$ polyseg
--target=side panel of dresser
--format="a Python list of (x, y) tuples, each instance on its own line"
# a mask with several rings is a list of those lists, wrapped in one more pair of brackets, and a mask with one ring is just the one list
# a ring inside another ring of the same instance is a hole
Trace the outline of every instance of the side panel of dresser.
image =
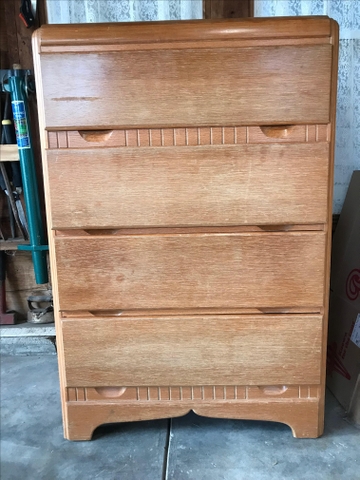
[(40, 46), (41, 40), (37, 30), (33, 35), (32, 40), (32, 46), (34, 62), (34, 70), (36, 82), (39, 129), (41, 144), (42, 161), (44, 180), (44, 186), (49, 248), (49, 258), (53, 299), (56, 334), (56, 341), (59, 371), (60, 390), (62, 414), (64, 437), (70, 439), (69, 426), (69, 420), (67, 404), (67, 398), (65, 386), (65, 374), (64, 367), (65, 361), (64, 357), (63, 334), (61, 326), (59, 311), (58, 290), (58, 283), (56, 261), (55, 253), (54, 232), (51, 228), (51, 204), (49, 190), (49, 178), (46, 157), (47, 159), (48, 138), (46, 130), (43, 88), (43, 77), (41, 68), (40, 53)]
[(328, 210), (327, 233), (326, 257), (326, 262), (324, 280), (324, 317), (322, 351), (321, 380), (321, 390), (318, 421), (319, 423), (318, 427), (319, 435), (323, 433), (324, 425), (325, 393), (326, 385), (326, 367), (327, 347), (328, 325), (329, 301), (330, 290), (331, 244), (332, 239), (331, 234), (333, 203), (334, 169), (335, 141), (336, 112), (337, 92), (338, 65), (339, 45), (339, 26), (336, 21), (332, 20), (331, 25), (332, 60), (331, 83), (330, 110), (330, 125), (331, 129), (330, 152), (330, 164), (328, 184)]

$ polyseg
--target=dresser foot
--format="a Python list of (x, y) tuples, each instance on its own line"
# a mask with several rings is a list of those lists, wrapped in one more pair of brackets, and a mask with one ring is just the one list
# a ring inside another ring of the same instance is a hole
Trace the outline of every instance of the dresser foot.
[(233, 419), (269, 421), (283, 423), (290, 427), (295, 438), (316, 438), (322, 435), (323, 431), (323, 420), (319, 410), (319, 401), (304, 401), (284, 402), (278, 402), (274, 401), (264, 402), (240, 402), (237, 404), (225, 404), (219, 409), (219, 405), (215, 406), (201, 406), (194, 408), (194, 412), (199, 415), (208, 417)]
[(323, 423), (316, 415), (316, 418), (300, 418), (297, 420), (292, 420), (288, 425), (290, 426), (294, 438), (316, 438), (320, 437), (323, 433)]
[(66, 418), (64, 422), (64, 435), (66, 439), (73, 441), (87, 441), (92, 439), (93, 433), (97, 427), (105, 424), (116, 423), (121, 423), (179, 417), (185, 415), (191, 411), (191, 407), (184, 405), (170, 405), (166, 406), (158, 404), (146, 407), (132, 404), (121, 405), (114, 403), (106, 403), (76, 404), (67, 401), (66, 410)]
[(99, 425), (94, 425), (88, 421), (80, 425), (78, 421), (74, 424), (70, 421), (69, 423), (64, 425), (64, 438), (71, 441), (91, 441), (92, 437), (95, 430)]

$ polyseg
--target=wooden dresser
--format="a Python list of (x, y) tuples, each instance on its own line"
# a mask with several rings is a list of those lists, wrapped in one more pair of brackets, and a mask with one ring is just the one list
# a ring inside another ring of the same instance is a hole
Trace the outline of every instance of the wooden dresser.
[(328, 17), (118, 24), (44, 26), (34, 34), (34, 51), (42, 143), (64, 427), (66, 439), (87, 440), (99, 424), (180, 416), (192, 410), (202, 416), (279, 421), (289, 425), (295, 437), (318, 437), (323, 430), (326, 349), (338, 38), (338, 25)]

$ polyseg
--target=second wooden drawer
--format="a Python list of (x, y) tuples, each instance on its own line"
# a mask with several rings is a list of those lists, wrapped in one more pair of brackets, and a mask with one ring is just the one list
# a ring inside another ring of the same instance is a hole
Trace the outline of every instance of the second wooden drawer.
[(74, 150), (69, 149), (48, 151), (47, 156), (49, 173), (53, 228), (150, 227), (259, 224), (326, 223), (329, 144), (325, 142), (309, 144), (279, 144), (208, 146), (114, 148)]

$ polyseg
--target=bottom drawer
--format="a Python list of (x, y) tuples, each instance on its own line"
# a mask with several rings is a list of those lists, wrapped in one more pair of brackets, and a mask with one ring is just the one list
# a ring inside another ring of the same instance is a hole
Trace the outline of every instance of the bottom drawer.
[(220, 316), (169, 317), (64, 319), (62, 324), (64, 347), (66, 387), (150, 386), (235, 385), (319, 384), (322, 340), (322, 315), (226, 315)]

